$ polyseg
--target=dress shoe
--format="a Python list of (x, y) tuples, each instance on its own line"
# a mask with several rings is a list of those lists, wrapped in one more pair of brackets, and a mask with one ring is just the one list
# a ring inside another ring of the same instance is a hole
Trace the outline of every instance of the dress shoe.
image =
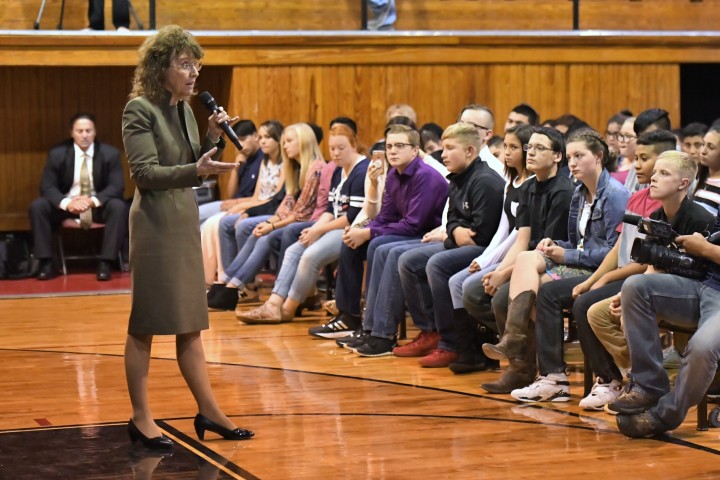
[(57, 275), (51, 260), (41, 260), (37, 276), (38, 280), (49, 280), (56, 277)]
[(110, 264), (106, 261), (99, 261), (97, 269), (97, 277), (96, 275), (98, 281), (109, 281), (112, 277)]
[(149, 438), (142, 433), (134, 423), (131, 418), (128, 423), (128, 433), (132, 443), (140, 441), (145, 448), (155, 451), (167, 451), (172, 450), (173, 444), (172, 440), (161, 434), (159, 437)]
[(245, 429), (239, 428), (232, 430), (221, 426), (212, 421), (199, 413), (198, 413), (194, 420), (194, 427), (197, 435), (200, 440), (204, 440), (205, 430), (210, 431), (218, 434), (227, 440), (241, 440), (248, 439), (254, 436), (254, 432)]
[(647, 411), (642, 413), (634, 415), (627, 415), (621, 414), (616, 417), (616, 420), (619, 431), (626, 436), (632, 438), (640, 438), (647, 437), (664, 433), (668, 430), (662, 423), (652, 412)]

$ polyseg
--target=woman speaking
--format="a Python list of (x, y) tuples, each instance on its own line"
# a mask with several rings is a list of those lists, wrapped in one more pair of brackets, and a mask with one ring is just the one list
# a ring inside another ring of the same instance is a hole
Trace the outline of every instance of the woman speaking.
[(139, 51), (139, 62), (134, 74), (132, 91), (123, 115), (123, 141), (136, 188), (130, 214), (130, 263), (132, 275), (132, 305), (125, 351), (125, 369), (133, 413), (128, 425), (130, 439), (154, 450), (170, 450), (174, 443), (161, 433), (150, 412), (147, 384), (151, 346), (154, 335), (175, 335), (177, 360), (182, 374), (198, 405), (194, 424), (197, 435), (202, 441), (206, 430), (217, 433), (226, 439), (240, 440), (252, 437), (253, 433), (235, 426), (217, 405), (210, 386), (200, 332), (209, 327), (199, 229), (198, 210), (192, 187), (201, 185), (203, 176), (231, 171), (237, 165), (213, 160), (223, 150), (220, 123), (233, 120), (221, 108), (210, 117), (207, 135), (201, 139), (193, 113), (187, 102), (195, 92), (195, 86), (202, 64), (203, 51), (192, 35), (177, 26), (166, 26), (145, 41)]

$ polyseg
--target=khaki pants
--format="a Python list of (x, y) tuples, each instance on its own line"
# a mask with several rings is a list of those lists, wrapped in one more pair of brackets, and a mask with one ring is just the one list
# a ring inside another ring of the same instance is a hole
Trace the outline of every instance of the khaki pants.
[(622, 325), (622, 319), (615, 316), (610, 313), (610, 306), (612, 297), (593, 304), (588, 311), (587, 315), (589, 324), (596, 336), (612, 357), (616, 365), (622, 369), (630, 369), (631, 364), (629, 352)]

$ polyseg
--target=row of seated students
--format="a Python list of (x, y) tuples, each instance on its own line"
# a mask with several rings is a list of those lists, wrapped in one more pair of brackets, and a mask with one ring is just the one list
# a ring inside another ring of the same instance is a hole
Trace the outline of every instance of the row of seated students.
[[(285, 192), (276, 183), (265, 191), (281, 198), (274, 212), (250, 217), (246, 207), (216, 213), (202, 228), (216, 228), (214, 248), (216, 277), (209, 271), (208, 305), (212, 308), (234, 310), (243, 324), (260, 324), (289, 322), (313, 295), (321, 267), (338, 260), (336, 314), (329, 322), (309, 329), (310, 336), (336, 339), (337, 344), (362, 356), (419, 357), (420, 366), (464, 373), (496, 369), (504, 358), (509, 364), (496, 381), (481, 385), (488, 393), (507, 394), (522, 402), (571, 400), (563, 353), (563, 311), (572, 308), (582, 348), (597, 379), (591, 393), (579, 402), (583, 408), (617, 413), (620, 430), (630, 436), (646, 436), (679, 427), (689, 407), (699, 402), (714, 377), (720, 351), (717, 308), (720, 253), (699, 233), (720, 230), (711, 179), (720, 174), (720, 124), (705, 131), (699, 159), (676, 149), (679, 140), (670, 130), (666, 111), (654, 109), (612, 123), (625, 125), (633, 117), (633, 135), (608, 131), (604, 136), (582, 125), (563, 129), (525, 124), (506, 125), (502, 162), (487, 148), (494, 126), (493, 112), (481, 105), (468, 105), (441, 135), (443, 165), (420, 149), (422, 136), (411, 119), (402, 115), (390, 121), (384, 136), (387, 163), (368, 160), (358, 142), (354, 123), (341, 118), (330, 126), (329, 147), (333, 162), (324, 163), (314, 132), (305, 124), (292, 125), (262, 147), (264, 165), (273, 161), (271, 144), (280, 150)], [(670, 223), (686, 253), (709, 258), (709, 269), (700, 280), (673, 275), (630, 259), (633, 242), (642, 237), (637, 220), (624, 216), (628, 213)], [(703, 334), (692, 337), (672, 394), (664, 371), (656, 318), (698, 326)], [(258, 308), (243, 310), (243, 304), (257, 299), (248, 287), (274, 250), (279, 252), (278, 274), (271, 298)], [(397, 329), (407, 310), (420, 333), (406, 345), (397, 345)], [(623, 183), (609, 171), (617, 171), (616, 153), (632, 156), (633, 184)], [(365, 312), (362, 316), (363, 265), (365, 261)], [(262, 126), (258, 137), (273, 136)]]

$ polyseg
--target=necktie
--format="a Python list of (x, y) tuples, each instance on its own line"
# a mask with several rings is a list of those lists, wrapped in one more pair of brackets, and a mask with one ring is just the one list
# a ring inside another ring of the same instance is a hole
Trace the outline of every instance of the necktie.
[[(91, 192), (89, 169), (87, 164), (88, 156), (84, 153), (80, 173), (80, 181), (81, 195), (90, 196)], [(86, 230), (90, 228), (92, 223), (92, 208), (80, 213), (80, 224), (81, 228)]]

